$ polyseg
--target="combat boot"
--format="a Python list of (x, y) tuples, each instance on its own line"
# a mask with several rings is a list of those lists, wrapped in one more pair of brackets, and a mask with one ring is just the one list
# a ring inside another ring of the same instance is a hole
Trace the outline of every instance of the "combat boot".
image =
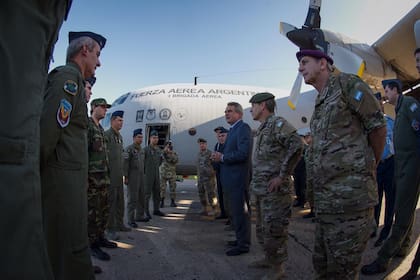
[(161, 198), (160, 207), (160, 208), (164, 208), (164, 198)]
[(173, 207), (177, 207), (177, 205), (174, 200), (175, 199), (171, 199), (171, 203), (170, 206)]
[(268, 259), (265, 256), (263, 259), (257, 260), (249, 264), (248, 267), (253, 268), (263, 268), (263, 269), (267, 268), (271, 268), (273, 267), (273, 263)]

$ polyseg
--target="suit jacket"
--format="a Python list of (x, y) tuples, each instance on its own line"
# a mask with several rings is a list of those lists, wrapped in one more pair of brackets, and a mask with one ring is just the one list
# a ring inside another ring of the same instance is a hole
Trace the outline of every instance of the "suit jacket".
[(248, 186), (250, 181), (252, 146), (253, 143), (251, 135), (251, 129), (249, 125), (241, 120), (230, 130), (227, 139), (224, 145), (223, 154), (223, 161), (220, 166), (220, 173), (222, 184), (231, 190), (235, 190), (239, 191), (239, 189), (245, 190)]

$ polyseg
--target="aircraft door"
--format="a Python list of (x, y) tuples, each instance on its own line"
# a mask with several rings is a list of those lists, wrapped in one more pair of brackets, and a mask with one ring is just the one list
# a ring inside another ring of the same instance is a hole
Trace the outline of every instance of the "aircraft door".
[(158, 143), (159, 147), (163, 148), (165, 144), (165, 142), (169, 140), (170, 138), (170, 125), (168, 124), (147, 124), (146, 127), (146, 131), (147, 139), (146, 137), (147, 144), (149, 143), (150, 133), (155, 130), (156, 131), (158, 132), (159, 139)]

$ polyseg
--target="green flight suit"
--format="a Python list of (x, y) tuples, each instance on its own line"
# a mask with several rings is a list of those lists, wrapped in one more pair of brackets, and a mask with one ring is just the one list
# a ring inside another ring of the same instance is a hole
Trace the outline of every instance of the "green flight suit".
[(55, 279), (93, 279), (93, 274), (88, 244), (87, 219), (87, 191), (88, 157), (87, 130), (88, 121), (84, 87), (84, 79), (78, 66), (70, 62), (64, 66), (58, 67), (49, 73), (43, 110), (40, 123), (40, 162), (44, 231), (46, 238), (49, 257)]
[(394, 173), (396, 186), (395, 213), (395, 221), (392, 227), (392, 231), (391, 235), (386, 241), (383, 246), (378, 252), (378, 262), (382, 264), (387, 264), (393, 256), (399, 253), (406, 254), (410, 243), (410, 237), (415, 217), (415, 213), (419, 195), (420, 182), (420, 103), (414, 97), (400, 95), (395, 109), (396, 115), (393, 132), (394, 136), (395, 160), (395, 169)]
[(124, 176), (128, 179), (127, 192), (128, 196), (127, 209), (127, 218), (129, 223), (134, 223), (138, 219), (144, 219), (144, 151), (141, 147), (141, 145), (133, 144), (127, 147), (124, 152)]
[(123, 227), (124, 209), (124, 201), (123, 178), (123, 140), (121, 134), (110, 127), (105, 133), (106, 143), (108, 151), (109, 164), (110, 172), (110, 193), (109, 191), (110, 207), (109, 216), (107, 229), (111, 231), (120, 231), (121, 227)]
[(161, 158), (162, 152), (159, 146), (152, 146), (150, 145), (145, 148), (144, 170), (145, 170), (144, 174), (145, 198), (145, 214), (150, 217), (149, 204), (149, 200), (153, 194), (153, 211), (159, 211), (160, 193), (160, 182), (159, 167), (161, 162)]
[(41, 191), (39, 168), (39, 122), (42, 108), (44, 91), (49, 63), (53, 47), (57, 39), (59, 30), (71, 4), (69, 0), (53, 0), (38, 1), (16, 0), (1, 0), (0, 5), (0, 62), (1, 89), (0, 116), (3, 121), (0, 124), (0, 219), (2, 249), (5, 255), (0, 263), (1, 279), (52, 279), (51, 269), (48, 260), (44, 236), (42, 230)]

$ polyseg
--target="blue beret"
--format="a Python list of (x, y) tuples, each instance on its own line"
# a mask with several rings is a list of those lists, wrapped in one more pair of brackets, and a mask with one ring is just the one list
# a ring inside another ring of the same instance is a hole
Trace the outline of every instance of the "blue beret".
[(93, 87), (93, 85), (94, 85), (96, 81), (96, 77), (92, 76), (94, 77), (87, 78), (86, 81), (90, 83), (89, 84)]
[(84, 31), (82, 32), (69, 32), (69, 43), (78, 38), (83, 37), (89, 37), (94, 40), (99, 44), (101, 50), (105, 46), (106, 42), (106, 38), (98, 34), (92, 32)]
[(398, 92), (401, 92), (402, 88), (402, 85), (400, 80), (398, 79), (386, 79), (388, 80), (383, 80), (382, 83), (383, 88), (384, 88), (389, 84), (391, 83), (397, 86), (398, 88)]
[(268, 92), (261, 92), (263, 93), (258, 93), (251, 97), (250, 101), (248, 102), (253, 103), (260, 103), (267, 100), (272, 99), (276, 98), (275, 97), (274, 95)]
[(328, 55), (322, 51), (317, 49), (301, 49), (300, 51), (296, 53), (296, 56), (298, 60), (299, 62), (303, 56), (308, 56), (316, 58), (324, 58), (331, 64), (335, 63), (334, 62), (332, 58)]
[(141, 128), (139, 129), (135, 129), (133, 132), (133, 137), (135, 137), (135, 136), (140, 134), (141, 136), (142, 134), (142, 129)]
[(122, 118), (124, 114), (124, 111), (119, 111), (121, 110), (117, 111), (114, 111), (111, 116), (114, 117), (121, 117)]
[(151, 131), (150, 136), (158, 136), (158, 132), (156, 130), (152, 130), (154, 131)]

